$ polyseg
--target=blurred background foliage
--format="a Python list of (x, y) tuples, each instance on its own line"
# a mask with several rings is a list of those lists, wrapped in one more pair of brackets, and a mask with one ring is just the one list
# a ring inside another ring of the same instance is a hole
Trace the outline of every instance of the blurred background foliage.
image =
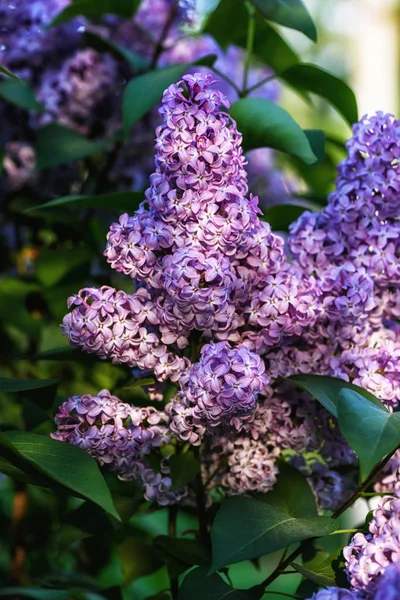
[[(125, 210), (133, 211), (143, 199), (153, 155), (153, 132), (157, 122), (156, 108), (164, 88), (181, 75), (142, 79), (172, 64), (197, 61), (211, 65), (208, 51), (191, 56), (190, 45), (203, 29), (211, 34), (222, 47), (246, 45), (246, 27), (236, 11), (242, 0), (198, 1), (198, 16), (170, 39), (172, 51), (179, 37), (180, 55), (170, 57), (163, 22), (160, 41), (139, 41), (140, 26), (135, 31), (135, 44), (130, 45), (130, 29), (122, 24), (131, 21), (138, 2), (131, 3), (131, 16), (104, 16), (101, 9), (88, 11), (82, 23), (84, 8), (108, 4), (79, 1), (72, 27), (80, 36), (78, 47), (115, 62), (102, 66), (116, 70), (115, 78), (99, 104), (87, 102), (90, 127), (79, 121), (79, 109), (71, 119), (62, 98), (72, 90), (62, 86), (55, 111), (45, 103), (56, 84), (40, 85), (38, 76), (54, 58), (48, 52), (57, 52), (50, 43), (33, 67), (29, 44), (22, 50), (26, 56), (10, 62), (13, 72), (31, 87), (5, 74), (0, 80), (1, 148), (3, 155), (0, 224), (0, 323), (1, 375), (9, 379), (57, 379), (50, 388), (7, 392), (0, 388), (0, 430), (20, 429), (45, 435), (54, 429), (52, 419), (56, 407), (72, 394), (96, 393), (105, 387), (126, 401), (147, 406), (147, 396), (126, 367), (108, 364), (69, 348), (59, 326), (66, 311), (66, 298), (87, 285), (109, 285), (130, 291), (130, 281), (108, 268), (102, 255), (109, 223)], [(176, 550), (164, 541), (168, 531), (167, 511), (145, 503), (133, 484), (122, 484), (107, 473), (106, 477), (123, 526), (91, 502), (69, 496), (64, 489), (49, 489), (0, 475), (0, 583), (4, 586), (25, 586), (24, 597), (54, 600), (61, 598), (125, 600), (165, 600), (170, 597), (168, 571), (180, 576), (193, 564), (204, 564), (190, 555), (197, 547)], [(394, 1), (350, 0), (308, 0), (307, 5), (317, 24), (319, 39), (317, 45), (297, 31), (269, 24), (269, 37), (263, 29), (256, 35), (252, 65), (270, 74), (284, 71), (300, 60), (320, 66), (348, 82), (356, 91), (361, 113), (370, 110), (396, 111), (398, 104), (398, 63), (397, 32), (400, 8)], [(274, 229), (285, 232), (290, 222), (309, 206), (321, 206), (333, 185), (336, 164), (344, 156), (344, 141), (350, 135), (349, 123), (321, 94), (313, 94), (313, 85), (306, 86), (302, 76), (284, 81), (273, 79), (261, 95), (279, 103), (305, 130), (324, 130), (327, 138), (312, 140), (318, 163), (311, 167), (297, 157), (279, 152), (271, 153), (249, 162), (250, 190), (260, 194), (264, 212)], [(242, 563), (228, 570), (233, 584), (246, 589), (263, 581), (281, 557), (280, 551), (258, 561)], [(275, 600), (294, 593), (306, 598), (314, 588), (301, 583), (301, 575), (295, 574), (277, 579), (275, 590), (284, 596), (270, 593), (264, 597)], [(76, 102), (86, 103), (87, 95), (100, 93), (83, 75), (79, 94), (79, 68), (97, 68), (92, 55), (88, 66), (75, 66), (68, 74), (77, 78)], [(177, 530), (190, 542), (198, 523), (189, 508), (179, 511)], [(23, 36), (29, 23), (18, 28), (9, 15), (19, 3), (0, 2), (0, 19), (8, 12), (6, 27)], [(341, 102), (335, 82), (321, 84), (328, 98)], [(0, 46), (0, 63), (7, 67), (7, 43), (14, 43), (13, 37)], [(339, 534), (325, 552), (334, 552), (343, 546), (344, 538)], [(225, 75), (238, 66), (225, 60)], [(373, 63), (367, 58), (370, 46), (375, 52)], [(13, 591), (0, 592), (0, 596), (12, 596)], [(68, 57), (55, 66), (60, 70)], [(130, 136), (123, 134), (122, 120)], [(350, 110), (349, 96), (343, 103)], [(109, 117), (117, 114), (116, 125)], [(59, 35), (70, 35), (68, 28)]]

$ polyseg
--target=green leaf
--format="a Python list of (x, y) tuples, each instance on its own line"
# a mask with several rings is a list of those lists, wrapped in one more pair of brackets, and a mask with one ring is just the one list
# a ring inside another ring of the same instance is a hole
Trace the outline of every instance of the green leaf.
[[(222, 48), (226, 49), (229, 45), (234, 44), (246, 49), (247, 43), (248, 13), (243, 0), (221, 0), (214, 11), (210, 13), (204, 24), (203, 32), (211, 35)], [(255, 16), (255, 26), (253, 50), (253, 54), (260, 58), (266, 64), (272, 67), (274, 71), (278, 73), (299, 62), (299, 57), (272, 25), (265, 20), (258, 12)]]
[(339, 400), (337, 406), (339, 425), (340, 430), (352, 449), (356, 452), (359, 458), (361, 479), (364, 480), (379, 461), (389, 453), (394, 451), (400, 444), (400, 413), (391, 413), (386, 410), (383, 404), (379, 405), (374, 404), (352, 389), (343, 389), (339, 394)]
[[(16, 456), (18, 468), (20, 459), (37, 470), (47, 478), (64, 487), (74, 494), (94, 502), (118, 520), (121, 520), (113, 505), (111, 495), (97, 464), (95, 460), (81, 449), (72, 445), (29, 432), (19, 431), (7, 431), (1, 435), (12, 448)], [(5, 457), (10, 461), (10, 456)]]
[(25, 83), (17, 79), (10, 79), (6, 80), (0, 81), (0, 97), (23, 109), (32, 110), (43, 111), (44, 109), (43, 105), (37, 101), (31, 88)]
[(317, 509), (314, 495), (305, 477), (295, 468), (282, 460), (278, 460), (277, 464), (279, 471), (277, 482), (274, 487), (270, 492), (261, 495), (257, 494), (255, 498), (270, 505), (281, 509), (289, 515), (293, 517), (300, 518), (317, 517)]
[(84, 38), (87, 45), (102, 53), (108, 53), (115, 57), (118, 60), (125, 60), (134, 73), (146, 70), (150, 64), (149, 60), (134, 52), (133, 52), (122, 46), (90, 31), (86, 31), (84, 34)]
[(162, 95), (164, 91), (167, 87), (181, 78), (188, 68), (188, 64), (180, 64), (153, 71), (134, 78), (126, 86), (123, 97), (123, 118), (125, 135), (128, 135), (133, 125), (149, 111), (154, 106), (161, 101)]
[(36, 211), (44, 209), (49, 209), (59, 207), (74, 207), (97, 208), (113, 210), (121, 210), (133, 212), (138, 208), (140, 203), (144, 201), (144, 196), (139, 192), (125, 191), (107, 194), (91, 196), (80, 195), (72, 196), (67, 196), (55, 199), (40, 205), (30, 208), (26, 212)]
[(231, 105), (230, 114), (236, 120), (239, 131), (243, 134), (243, 146), (245, 151), (261, 147), (270, 147), (298, 157), (308, 164), (314, 164), (317, 159), (311, 148), (310, 143), (305, 133), (286, 111), (269, 100), (261, 98), (244, 98)]
[(37, 169), (44, 169), (71, 162), (98, 153), (105, 151), (113, 141), (107, 140), (90, 140), (79, 134), (71, 129), (58, 124), (51, 124), (42, 128), (38, 131), (36, 141)]
[(329, 556), (323, 560), (319, 556), (304, 565), (292, 562), (290, 564), (294, 569), (308, 579), (320, 586), (326, 587), (328, 586), (336, 586), (336, 579), (335, 572), (332, 566), (332, 557)]
[(79, 248), (74, 248), (48, 249), (43, 251), (39, 256), (36, 262), (36, 275), (39, 281), (44, 285), (50, 287), (58, 283), (72, 270), (82, 265), (89, 264), (92, 258), (92, 252), (87, 247)]
[(381, 401), (368, 391), (355, 385), (340, 379), (328, 376), (310, 375), (294, 375), (285, 380), (308, 392), (318, 400), (333, 416), (338, 417), (337, 405), (339, 400), (339, 394), (344, 389), (348, 389), (353, 390), (375, 405), (382, 407)]
[(234, 589), (223, 580), (218, 574), (208, 575), (208, 569), (204, 567), (200, 567), (189, 572), (186, 576), (179, 590), (178, 600), (259, 600), (264, 594), (264, 587), (261, 585), (245, 590)]
[(71, 591), (67, 590), (50, 589), (30, 588), (9, 587), (7, 588), (0, 589), (0, 597), (11, 597), (20, 596), (30, 598), (34, 600), (67, 600), (71, 598)]
[(316, 27), (307, 9), (302, 0), (251, 0), (252, 3), (261, 14), (266, 18), (276, 23), (301, 32), (314, 42), (317, 42), (317, 32)]
[(313, 152), (317, 158), (317, 162), (313, 164), (313, 167), (319, 164), (324, 160), (325, 156), (325, 134), (322, 130), (312, 129), (305, 129), (304, 132), (310, 144), (311, 148)]
[(183, 538), (174, 538), (164, 535), (156, 537), (153, 542), (154, 548), (158, 551), (162, 550), (164, 555), (169, 555), (181, 561), (187, 565), (209, 565), (210, 561), (208, 553), (202, 544), (196, 540)]
[(47, 408), (51, 406), (54, 400), (57, 391), (58, 379), (40, 380), (33, 379), (29, 380), (21, 379), (12, 379), (0, 377), (0, 393), (18, 393), (30, 399), (43, 408)]
[[(255, 34), (253, 48), (253, 53), (260, 58), (277, 73), (279, 73), (298, 63), (300, 59), (296, 53), (273, 26), (262, 18), (260, 15), (256, 15), (256, 21)], [(238, 44), (244, 48), (246, 47), (246, 35), (238, 40)]]
[(212, 528), (213, 567), (215, 571), (225, 566), (242, 561), (260, 557), (305, 539), (325, 536), (330, 534), (337, 529), (337, 524), (333, 519), (326, 517), (298, 518), (291, 516), (283, 509), (249, 497), (237, 496), (226, 500), (217, 514)]
[(19, 77), (18, 77), (14, 74), (8, 69), (4, 66), (0, 64), (0, 73), (5, 75), (16, 80), (20, 81)]
[(90, 18), (97, 17), (106, 14), (114, 14), (126, 18), (131, 18), (136, 11), (140, 3), (140, 0), (72, 0), (68, 6), (52, 20), (50, 27), (64, 23), (78, 16), (82, 16)]
[(290, 203), (292, 204), (277, 204), (265, 210), (262, 219), (268, 222), (274, 231), (288, 231), (291, 224), (298, 219), (305, 210), (319, 210), (322, 208), (315, 203), (307, 202)]
[(194, 455), (193, 452), (187, 452), (184, 454), (172, 455), (170, 459), (170, 466), (172, 483), (171, 490), (174, 491), (183, 487), (194, 479), (200, 471), (200, 464), (198, 460)]
[(0, 392), (14, 393), (15, 392), (25, 392), (44, 388), (57, 386), (59, 379), (38, 380), (34, 379), (16, 379), (6, 378), (0, 377)]
[(179, 64), (160, 69), (154, 70), (134, 78), (126, 86), (123, 97), (123, 120), (125, 136), (127, 136), (135, 123), (139, 120), (152, 108), (160, 102), (164, 91), (171, 84), (179, 80), (189, 67), (196, 65), (212, 66), (216, 58), (214, 55), (208, 55), (193, 63)]
[(285, 81), (298, 91), (314, 93), (324, 98), (335, 107), (347, 122), (351, 125), (358, 121), (358, 114), (356, 98), (353, 92), (350, 88), (344, 81), (325, 70), (312, 64), (304, 64), (296, 64), (280, 74), (280, 78)]

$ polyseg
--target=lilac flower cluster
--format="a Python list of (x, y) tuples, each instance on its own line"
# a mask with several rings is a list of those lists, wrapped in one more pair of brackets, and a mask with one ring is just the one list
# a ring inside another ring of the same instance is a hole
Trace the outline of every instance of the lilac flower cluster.
[(166, 378), (176, 381), (187, 366), (186, 360), (170, 353), (161, 340), (157, 326), (159, 322), (157, 315), (157, 308), (146, 289), (140, 288), (136, 294), (129, 294), (104, 286), (100, 288), (85, 288), (68, 300), (68, 306), (74, 309), (63, 319), (63, 333), (68, 335), (71, 345), (81, 347), (85, 352), (97, 354), (103, 360), (108, 359), (117, 364), (124, 364), (144, 370), (153, 370), (157, 378), (162, 381)]
[(240, 431), (245, 423), (253, 418), (258, 396), (268, 384), (268, 378), (265, 372), (265, 367), (260, 357), (242, 345), (232, 350), (227, 342), (220, 342), (216, 344), (212, 342), (202, 347), (200, 360), (191, 366), (182, 376), (180, 380), (181, 391), (167, 409), (171, 414), (171, 429), (181, 440), (196, 444), (200, 443), (206, 431), (211, 432), (217, 428), (225, 425)]
[(186, 488), (175, 492), (171, 490), (171, 479), (169, 475), (168, 457), (159, 456), (160, 462), (159, 472), (155, 471), (146, 460), (146, 456), (157, 451), (160, 446), (169, 443), (171, 436), (168, 426), (167, 414), (152, 407), (138, 408), (122, 402), (107, 390), (102, 390), (95, 396), (88, 394), (80, 397), (74, 396), (60, 406), (55, 418), (57, 432), (51, 435), (55, 439), (70, 443), (82, 448), (97, 460), (101, 465), (106, 464), (116, 473), (121, 480), (138, 480), (142, 482), (145, 498), (163, 505), (174, 503), (182, 499), (187, 493)]
[(378, 508), (373, 511), (373, 518), (369, 524), (369, 533), (365, 535), (360, 532), (354, 535), (349, 545), (345, 547), (343, 553), (346, 560), (346, 572), (353, 589), (361, 593), (364, 598), (373, 598), (383, 574), (390, 565), (398, 561), (400, 549), (399, 536), (400, 490), (400, 483), (396, 482), (394, 489), (395, 498), (383, 498)]
[[(228, 494), (270, 490), (277, 477), (276, 457), (282, 456), (308, 477), (321, 509), (334, 510), (351, 495), (354, 478), (339, 474), (340, 466), (356, 467), (357, 460), (326, 411), (306, 394), (276, 380), (297, 373), (317, 373), (337, 376), (372, 390), (392, 409), (399, 402), (399, 328), (393, 322), (399, 311), (395, 285), (386, 304), (382, 301), (382, 272), (378, 277), (366, 262), (358, 262), (354, 245), (365, 227), (363, 214), (369, 212), (375, 226), (397, 227), (394, 209), (382, 208), (385, 223), (375, 219), (381, 193), (377, 188), (368, 205), (362, 213), (355, 199), (364, 184), (365, 173), (357, 162), (368, 160), (364, 146), (361, 153), (362, 125), (356, 125), (354, 140), (348, 144), (349, 156), (340, 167), (337, 188), (321, 215), (306, 212), (291, 229), (292, 263), (285, 257), (283, 239), (272, 233), (269, 225), (259, 219), (258, 198), (247, 195), (248, 187), (240, 133), (226, 111), (230, 102), (215, 88), (211, 74), (194, 73), (166, 89), (160, 113), (163, 122), (157, 129), (155, 167), (144, 201), (133, 215), (124, 214), (109, 230), (105, 255), (112, 268), (135, 279), (137, 292), (129, 294), (104, 287), (83, 289), (68, 301), (72, 312), (64, 318), (63, 329), (72, 344), (106, 359), (154, 374), (159, 383), (150, 391), (153, 401), (163, 400), (160, 385), (168, 380), (178, 383), (180, 389), (165, 408), (169, 433), (175, 443), (202, 444), (203, 477), (207, 488)], [(367, 143), (378, 138), (370, 132), (377, 128), (389, 149), (384, 156), (395, 166), (394, 132), (386, 132), (382, 115), (365, 123)], [(340, 194), (348, 196), (348, 215), (339, 222), (326, 217)], [(199, 340), (203, 345), (200, 356), (192, 353)], [(387, 116), (387, 128), (398, 126)], [(384, 152), (380, 146), (369, 154)]]
[(400, 551), (399, 528), (400, 504), (400, 484), (397, 472), (397, 481), (394, 487), (394, 498), (386, 497), (381, 500), (380, 504), (373, 512), (373, 516), (368, 525), (369, 533), (365, 534), (360, 532), (356, 533), (352, 538), (349, 545), (344, 548), (343, 552), (346, 563), (346, 573), (351, 586), (350, 590), (331, 587), (317, 593), (309, 600), (397, 600), (400, 594)]

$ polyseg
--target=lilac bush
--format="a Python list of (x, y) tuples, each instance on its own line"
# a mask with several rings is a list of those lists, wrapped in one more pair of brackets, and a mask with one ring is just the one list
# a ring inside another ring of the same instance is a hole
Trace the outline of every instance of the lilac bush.
[[(138, 597), (129, 579), (152, 575), (164, 564), (155, 593), (140, 600), (202, 600), (204, 596), (261, 599), (283, 573), (298, 576), (297, 588), (288, 585), (287, 595), (305, 600), (390, 600), (399, 597), (399, 379), (400, 375), (399, 218), (399, 123), (394, 116), (380, 112), (357, 120), (355, 97), (345, 83), (317, 66), (302, 63), (271, 22), (297, 29), (315, 41), (315, 26), (301, 0), (296, 19), (285, 4), (275, 15), (273, 3), (237, 0), (232, 23), (230, 0), (224, 0), (202, 21), (192, 0), (144, 0), (137, 4), (68, 1), (0, 3), (0, 97), (6, 219), (15, 212), (23, 215), (14, 232), (17, 246), (27, 242), (31, 270), (21, 267), (20, 249), (15, 262), (21, 279), (5, 278), (0, 306), (11, 322), (4, 339), (19, 359), (0, 382), (6, 393), (21, 393), (16, 432), (6, 422), (0, 433), (0, 469), (21, 483), (12, 513), (10, 584), (42, 585), (40, 572), (18, 521), (27, 485), (54, 486), (59, 496), (48, 526), (60, 539), (50, 547), (53, 557), (71, 536), (72, 559), (61, 559), (43, 585), (64, 595), (62, 574), (75, 583), (73, 569), (91, 574), (64, 597)], [(298, 182), (276, 170), (274, 149), (290, 155), (291, 166), (307, 180), (306, 196), (323, 188), (313, 184), (329, 165), (329, 141), (320, 130), (306, 132), (276, 103), (286, 82), (302, 94), (319, 90), (354, 128), (327, 199), (294, 198)], [(359, 498), (385, 494), (366, 525), (341, 530), (352, 516), (346, 512)], [(73, 350), (49, 350), (52, 320), (62, 320), (61, 303), (69, 296), (61, 328)], [(251, 589), (241, 590), (233, 564), (247, 562), (253, 571)], [(50, 373), (53, 356), (65, 360), (48, 381), (37, 380), (35, 373)], [(353, 533), (340, 556), (330, 535)], [(43, 345), (37, 338), (37, 322), (50, 324)], [(18, 570), (28, 554), (29, 549), (33, 579)], [(275, 562), (259, 560), (266, 554), (282, 551)], [(215, 28), (213, 14), (226, 15), (226, 22)], [(97, 566), (91, 565), (92, 555), (104, 553)], [(0, 544), (0, 576), (5, 562)], [(111, 226), (104, 210), (114, 211)], [(105, 258), (98, 260), (99, 239)], [(57, 379), (64, 380), (56, 397)], [(80, 498), (70, 502), (67, 492)]]

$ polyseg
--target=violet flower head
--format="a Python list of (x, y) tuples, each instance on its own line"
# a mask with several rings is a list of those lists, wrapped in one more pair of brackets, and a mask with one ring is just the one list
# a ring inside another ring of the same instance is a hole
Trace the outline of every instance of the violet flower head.
[(377, 591), (374, 600), (397, 600), (400, 596), (400, 562), (397, 562), (390, 565), (386, 570), (379, 583)]
[(222, 426), (241, 430), (245, 422), (252, 419), (256, 406), (258, 394), (268, 385), (268, 378), (265, 372), (265, 367), (260, 357), (242, 346), (232, 349), (227, 342), (211, 343), (202, 347), (200, 360), (184, 373), (180, 379), (181, 391), (169, 407), (171, 415), (171, 430), (182, 439), (193, 439), (192, 443), (198, 442), (206, 430), (213, 432), (217, 427)]
[(103, 285), (103, 288), (85, 288), (68, 300), (69, 307), (74, 307), (72, 311), (64, 317), (62, 328), (73, 346), (81, 347), (86, 352), (95, 354), (104, 360), (108, 359), (117, 364), (126, 364), (131, 367), (138, 367), (145, 371), (151, 369), (160, 381), (169, 378), (175, 382), (187, 365), (187, 359), (181, 358), (171, 353), (161, 341), (157, 326), (159, 322), (156, 307), (148, 292), (143, 287), (136, 294), (128, 294)]
[(344, 548), (343, 552), (346, 563), (346, 572), (353, 589), (368, 600), (375, 598), (375, 594), (380, 585), (386, 570), (394, 563), (398, 562), (400, 557), (400, 521), (399, 517), (400, 509), (400, 482), (395, 485), (394, 498), (383, 498), (379, 506), (373, 512), (373, 518), (369, 524), (369, 534), (355, 533), (349, 545)]
[(315, 593), (309, 600), (357, 600), (362, 598), (356, 594), (349, 590), (341, 588), (332, 587), (328, 587)]

